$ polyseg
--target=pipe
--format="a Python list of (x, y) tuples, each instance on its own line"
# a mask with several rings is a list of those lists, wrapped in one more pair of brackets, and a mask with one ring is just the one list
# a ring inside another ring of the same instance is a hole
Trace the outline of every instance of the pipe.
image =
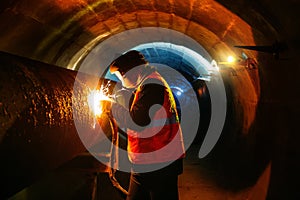
[[(0, 199), (10, 196), (26, 186), (30, 185), (34, 180), (43, 175), (48, 171), (58, 167), (86, 150), (79, 137), (74, 123), (73, 116), (72, 101), (73, 87), (77, 72), (21, 57), (2, 52), (0, 52), (0, 65), (1, 69), (0, 78), (0, 158), (1, 162), (0, 169), (0, 184), (2, 187), (0, 191)], [(86, 84), (84, 80), (76, 85), (79, 87), (76, 92), (82, 93), (86, 92)], [(79, 108), (84, 102), (78, 98), (77, 105)], [(89, 116), (82, 116), (82, 119), (89, 119)], [(91, 128), (87, 131), (96, 131)], [(83, 112), (82, 115), (88, 115)]]

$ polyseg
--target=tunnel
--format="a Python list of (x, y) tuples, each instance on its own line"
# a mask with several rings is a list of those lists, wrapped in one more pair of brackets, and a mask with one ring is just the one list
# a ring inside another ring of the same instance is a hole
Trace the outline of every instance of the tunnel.
[[(184, 137), (188, 138), (183, 174), (179, 178), (179, 189), (180, 199), (256, 199), (300, 199), (298, 185), (300, 164), (298, 143), (300, 138), (298, 128), (300, 108), (298, 52), (300, 43), (299, 14), (300, 4), (297, 0), (277, 1), (259, 0), (255, 1), (243, 0), (238, 1), (226, 0), (54, 0), (8, 0), (0, 3), (0, 92), (0, 160), (0, 199), (124, 199), (124, 195), (115, 189), (108, 176), (109, 167), (105, 164), (109, 159), (107, 155), (109, 146), (103, 144), (104, 136), (98, 134), (100, 128), (89, 110), (88, 97), (90, 91), (102, 85), (112, 89), (119, 81), (108, 72), (108, 66), (116, 58), (125, 52), (133, 49), (141, 51), (150, 63), (158, 67), (165, 76), (180, 106), (182, 123), (194, 128), (193, 138), (183, 130)], [(117, 179), (124, 188), (128, 188), (128, 171), (116, 171)], [(107, 121), (103, 120), (106, 134), (112, 135)], [(127, 142), (120, 137), (120, 146)], [(185, 113), (192, 113), (192, 117), (186, 117)]]

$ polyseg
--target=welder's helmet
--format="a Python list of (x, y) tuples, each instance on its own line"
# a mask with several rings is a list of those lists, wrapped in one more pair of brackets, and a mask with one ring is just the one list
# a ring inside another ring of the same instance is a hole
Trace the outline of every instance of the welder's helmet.
[(141, 65), (146, 64), (148, 63), (145, 58), (143, 54), (138, 51), (134, 50), (131, 50), (122, 55), (116, 59), (110, 64), (109, 69), (111, 73), (118, 71), (123, 75), (130, 70), (135, 67)]

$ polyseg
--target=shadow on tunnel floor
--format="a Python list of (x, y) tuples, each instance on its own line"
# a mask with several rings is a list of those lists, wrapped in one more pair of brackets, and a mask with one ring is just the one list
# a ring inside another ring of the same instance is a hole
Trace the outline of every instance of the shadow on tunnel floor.
[[(41, 200), (39, 199), (50, 200), (59, 199), (72, 200), (92, 199), (94, 200), (98, 199), (105, 200), (120, 200), (124, 199), (124, 195), (115, 188), (110, 181), (107, 171), (107, 167), (102, 164), (95, 158), (87, 153), (82, 156), (78, 156), (55, 170), (40, 178), (33, 184), (10, 197), (9, 200)], [(116, 177), (121, 185), (126, 189), (128, 189), (129, 178), (130, 174), (121, 172), (117, 172)]]

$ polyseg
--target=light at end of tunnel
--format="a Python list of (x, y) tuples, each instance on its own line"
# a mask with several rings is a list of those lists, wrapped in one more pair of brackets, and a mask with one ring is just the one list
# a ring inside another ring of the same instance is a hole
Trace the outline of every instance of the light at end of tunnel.
[(212, 60), (211, 63), (212, 68), (217, 71), (221, 70), (220, 69), (216, 61), (214, 60)]
[(171, 88), (175, 95), (178, 97), (182, 95), (184, 91), (182, 91), (184, 90), (179, 87), (175, 86), (176, 87), (172, 86), (171, 87)]

